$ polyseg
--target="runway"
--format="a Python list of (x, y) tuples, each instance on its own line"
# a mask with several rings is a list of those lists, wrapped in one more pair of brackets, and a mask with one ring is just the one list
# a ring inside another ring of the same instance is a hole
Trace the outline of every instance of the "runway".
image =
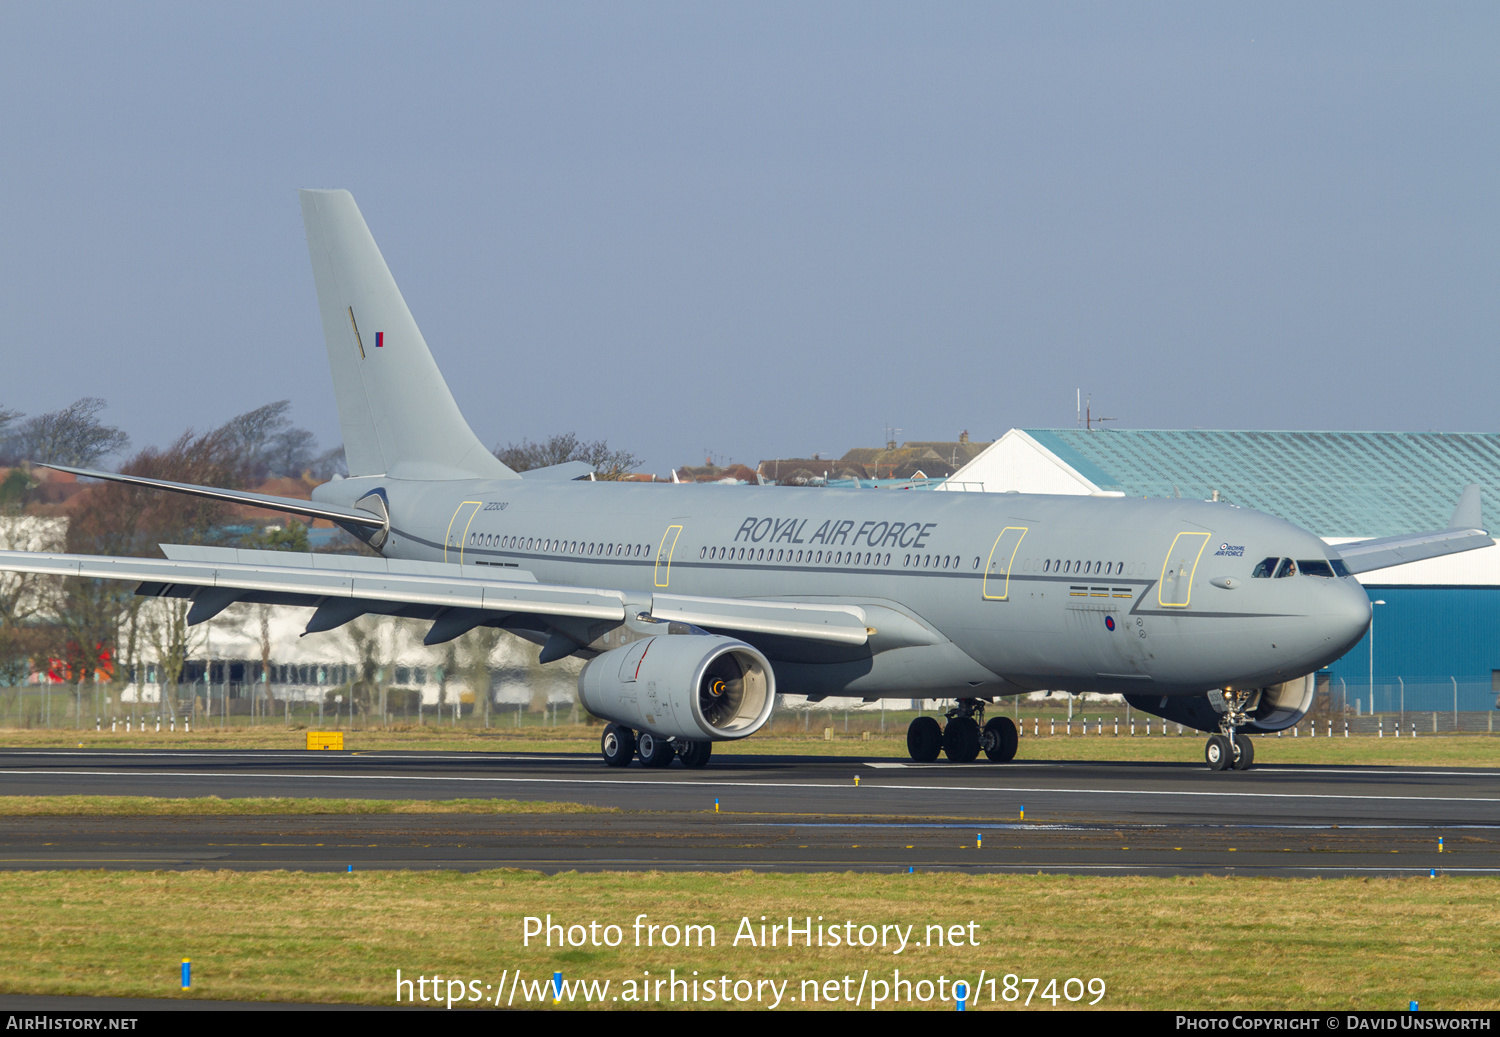
[(498, 798), (582, 803), (617, 811), (591, 814), (190, 817), (1, 818), (0, 868), (203, 868), (335, 870), (375, 868), (526, 868), (551, 872), (574, 869), (937, 870), (1157, 874), (1327, 875), (1500, 874), (1500, 770), (1285, 766), (1215, 774), (1198, 765), (1053, 762), (953, 765), (827, 757), (719, 756), (704, 770), (603, 767), (595, 754), (213, 751), (0, 750), (0, 795), (264, 796), (399, 799)]

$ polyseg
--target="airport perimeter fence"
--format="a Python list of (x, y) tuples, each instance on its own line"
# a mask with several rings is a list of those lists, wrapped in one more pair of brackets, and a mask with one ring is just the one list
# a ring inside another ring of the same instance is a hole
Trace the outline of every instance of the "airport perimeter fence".
[[(533, 729), (590, 723), (571, 695), (521, 701), (475, 700), (453, 685), (438, 703), (426, 701), (417, 690), (389, 687), (383, 695), (353, 696), (348, 687), (267, 687), (258, 683), (199, 683), (179, 685), (176, 695), (146, 695), (138, 703), (124, 687), (101, 683), (0, 686), (0, 727), (121, 731), (261, 728), (272, 726), (337, 730), (439, 728), (484, 729)], [(1313, 710), (1285, 737), (1372, 736), (1451, 734), (1495, 734), (1497, 709), (1487, 681), (1398, 681), (1348, 688), (1338, 681), (1320, 685)], [(987, 716), (1011, 716), (1029, 737), (1127, 737), (1196, 736), (1198, 732), (1129, 707), (1119, 696), (1053, 694), (1043, 697), (1021, 696), (988, 706)], [(765, 733), (799, 737), (901, 737), (915, 715), (941, 716), (951, 704), (949, 700), (891, 699), (868, 703), (844, 698), (811, 702), (781, 696)]]
[(1494, 678), (1468, 679), (1453, 677), (1408, 677), (1397, 676), (1388, 680), (1351, 682), (1337, 678), (1318, 684), (1319, 708), (1340, 714), (1369, 715), (1446, 712), (1450, 714), (1493, 712), (1500, 704)]
[(575, 699), (530, 702), (475, 701), (455, 685), (436, 702), (426, 701), (417, 690), (389, 687), (384, 694), (353, 695), (348, 687), (277, 687), (270, 695), (260, 683), (198, 683), (179, 685), (176, 694), (162, 696), (154, 688), (136, 701), (133, 687), (87, 682), (0, 686), (0, 728), (124, 731), (282, 727), (345, 730), (428, 727), (499, 728), (558, 726), (583, 721)]

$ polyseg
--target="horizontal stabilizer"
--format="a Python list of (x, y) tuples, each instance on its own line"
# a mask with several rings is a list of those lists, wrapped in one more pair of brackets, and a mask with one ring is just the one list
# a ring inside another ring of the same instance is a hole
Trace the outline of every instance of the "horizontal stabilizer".
[(90, 470), (52, 464), (43, 464), (39, 466), (83, 477), (153, 488), (279, 512), (295, 514), (371, 528), (383, 528), (387, 520), (356, 508), (235, 490), (198, 486), (123, 474)]

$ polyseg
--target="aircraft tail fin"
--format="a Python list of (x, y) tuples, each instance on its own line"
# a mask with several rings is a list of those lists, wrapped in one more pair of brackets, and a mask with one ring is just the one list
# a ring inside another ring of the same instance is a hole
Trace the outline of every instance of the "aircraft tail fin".
[(350, 476), (386, 474), (399, 478), (431, 479), (472, 478), (517, 479), (517, 475), (485, 448), (461, 414), (350, 192), (342, 190), (301, 190), (300, 199)]

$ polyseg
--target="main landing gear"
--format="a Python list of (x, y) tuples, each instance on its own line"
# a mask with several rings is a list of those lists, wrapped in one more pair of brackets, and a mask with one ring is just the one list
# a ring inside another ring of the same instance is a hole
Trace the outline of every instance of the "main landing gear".
[(674, 759), (680, 758), (685, 767), (698, 768), (706, 766), (711, 756), (712, 743), (708, 741), (669, 740), (647, 732), (637, 733), (626, 727), (612, 723), (605, 727), (601, 740), (601, 757), (608, 767), (627, 767), (637, 754), (644, 767), (659, 768), (670, 766)]
[(1216, 771), (1234, 770), (1241, 771), (1251, 768), (1254, 758), (1254, 744), (1248, 735), (1238, 734), (1236, 729), (1249, 723), (1246, 707), (1251, 699), (1250, 692), (1222, 692), (1210, 695), (1210, 700), (1219, 711), (1221, 733), (1210, 736), (1205, 745), (1204, 758), (1209, 769)]
[(908, 726), (908, 754), (916, 762), (933, 762), (942, 751), (952, 762), (972, 762), (982, 750), (990, 761), (1007, 762), (1013, 759), (1018, 748), (1019, 734), (1014, 723), (1007, 717), (994, 717), (981, 727), (985, 704), (981, 699), (959, 699), (956, 705), (945, 714), (948, 724), (942, 728), (933, 717), (918, 717)]

